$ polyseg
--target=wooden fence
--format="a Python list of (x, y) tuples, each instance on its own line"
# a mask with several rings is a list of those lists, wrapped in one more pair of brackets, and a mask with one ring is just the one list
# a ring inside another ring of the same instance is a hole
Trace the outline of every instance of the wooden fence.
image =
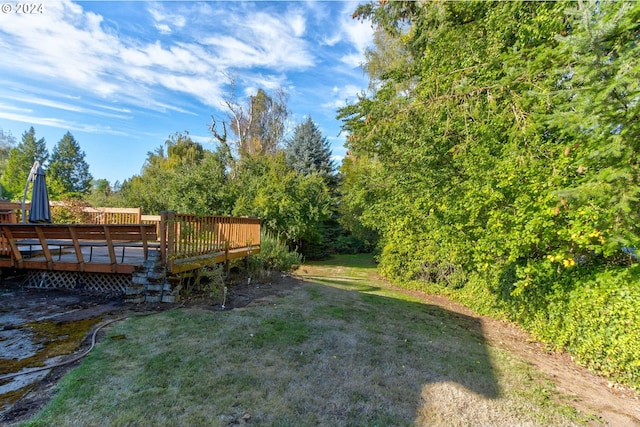
[(98, 208), (86, 207), (81, 210), (88, 218), (88, 223), (95, 224), (138, 224), (142, 223), (142, 212), (141, 208), (108, 208), (102, 207)]

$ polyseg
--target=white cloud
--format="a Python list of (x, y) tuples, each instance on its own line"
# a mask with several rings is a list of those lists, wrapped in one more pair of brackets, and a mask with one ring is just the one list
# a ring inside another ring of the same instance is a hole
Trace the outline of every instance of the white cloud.
[(90, 133), (97, 133), (124, 136), (128, 133), (116, 130), (115, 130), (108, 126), (94, 125), (83, 124), (62, 119), (47, 117), (42, 117), (30, 114), (26, 115), (15, 114), (6, 112), (0, 110), (0, 118), (20, 122), (27, 123), (31, 125), (40, 125), (49, 126), (62, 129), (66, 129), (72, 131), (78, 131)]
[(34, 110), (28, 108), (16, 107), (16, 106), (0, 103), (0, 115), (2, 112), (2, 110), (9, 110), (24, 113), (30, 113)]
[(345, 34), (347, 39), (351, 42), (355, 50), (360, 53), (364, 53), (365, 49), (372, 43), (374, 31), (370, 23), (358, 21), (343, 15), (343, 18), (341, 22), (341, 31)]
[(258, 88), (262, 88), (268, 91), (272, 91), (278, 89), (282, 87), (286, 80), (286, 75), (278, 75), (250, 74), (246, 73), (241, 76), (243, 81), (252, 86), (250, 94), (255, 94)]
[(327, 36), (325, 35), (322, 39), (322, 43), (328, 46), (335, 46), (335, 45), (343, 40), (343, 35), (339, 32), (337, 33), (336, 33), (331, 36)]
[(364, 58), (362, 54), (358, 53), (350, 53), (352, 54), (343, 55), (340, 59), (341, 62), (345, 64), (351, 68), (357, 68), (362, 66), (364, 62)]
[(288, 18), (295, 37), (302, 37), (305, 33), (306, 25), (306, 21), (303, 15), (295, 13)]
[(167, 13), (166, 9), (162, 3), (154, 3), (148, 9), (148, 11), (154, 21), (155, 28), (161, 33), (166, 35), (172, 33), (172, 28), (183, 28), (186, 24), (187, 20), (186, 17), (180, 14), (171, 13)]
[(370, 23), (353, 19), (351, 15), (355, 6), (351, 3), (347, 3), (340, 16), (339, 25), (333, 34), (323, 36), (322, 43), (328, 46), (335, 46), (339, 44), (349, 44), (348, 51), (341, 56), (341, 61), (346, 65), (352, 68), (360, 67), (365, 62), (364, 54), (367, 48), (372, 44), (374, 31)]
[(228, 67), (243, 69), (257, 67), (271, 68), (278, 71), (311, 67), (314, 63), (314, 59), (307, 46), (307, 42), (302, 37), (305, 25), (304, 18), (298, 15), (293, 15), (293, 21), (289, 15), (280, 15), (264, 12), (255, 12), (247, 15), (231, 14), (224, 24), (223, 34), (213, 34), (202, 41), (205, 45), (213, 47), (212, 54), (216, 55), (222, 64)]
[[(29, 96), (19, 96), (7, 94), (3, 94), (3, 98), (7, 100), (17, 101), (29, 105), (34, 105), (43, 106), (66, 111), (77, 113), (97, 115), (121, 119), (131, 119), (130, 115), (117, 114), (112, 112), (101, 111), (100, 109), (95, 109), (83, 107), (77, 104), (70, 104), (65, 102), (61, 102), (46, 98), (31, 95)], [(118, 111), (112, 108), (107, 109), (111, 111)], [(118, 112), (127, 112), (127, 110), (123, 111), (122, 110)], [(26, 109), (26, 111), (33, 111), (30, 109)]]
[(155, 26), (157, 30), (161, 33), (166, 35), (171, 34), (172, 31), (170, 27), (166, 24), (161, 24), (157, 23)]
[(164, 21), (165, 17), (165, 16), (163, 12), (161, 12), (159, 8), (161, 5), (156, 3), (151, 7), (147, 8), (149, 13), (156, 22)]
[[(179, 109), (157, 99), (163, 89), (186, 94), (194, 97), (206, 105), (217, 107), (224, 87), (228, 80), (224, 75), (230, 70), (250, 69), (254, 67), (281, 72), (288, 69), (297, 69), (313, 66), (314, 60), (302, 36), (306, 28), (304, 16), (296, 12), (281, 14), (258, 12), (242, 15), (238, 13), (229, 14), (224, 30), (228, 35), (217, 34), (208, 38), (204, 44), (198, 44), (197, 40), (181, 39), (164, 44), (159, 41), (142, 42), (124, 38), (112, 30), (108, 31), (102, 28), (103, 18), (68, 0), (61, 0), (47, 5), (47, 13), (32, 17), (10, 16), (0, 17), (0, 54), (5, 60), (3, 67), (9, 71), (64, 84), (82, 91), (88, 91), (106, 100), (128, 102), (154, 109)], [(164, 6), (156, 4), (147, 9), (160, 31), (166, 33), (177, 27), (185, 27), (188, 18), (181, 14), (166, 13)], [(256, 77), (263, 83), (282, 82), (282, 77)], [(216, 25), (209, 25), (209, 29), (216, 31)]]
[(333, 95), (331, 100), (322, 104), (322, 108), (327, 108), (335, 110), (343, 107), (349, 102), (355, 101), (358, 95), (362, 93), (363, 88), (355, 85), (345, 85), (340, 87), (334, 86), (332, 90)]

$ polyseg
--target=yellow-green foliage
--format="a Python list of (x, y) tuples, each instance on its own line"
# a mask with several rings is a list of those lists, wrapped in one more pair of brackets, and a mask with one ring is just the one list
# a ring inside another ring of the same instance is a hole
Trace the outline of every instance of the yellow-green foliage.
[(372, 20), (385, 37), (377, 37), (367, 65), (375, 91), (339, 111), (349, 135), (347, 145), (350, 152), (341, 207), (380, 235), (380, 272), (388, 277), (455, 296), (477, 309), (506, 316), (560, 348), (566, 348), (584, 365), (638, 387), (638, 320), (638, 261), (631, 248), (640, 248), (640, 127), (638, 123), (638, 95), (640, 88), (639, 2), (477, 2), (383, 2), (359, 6), (355, 16)]
[(567, 349), (582, 363), (597, 371), (640, 388), (640, 320), (640, 265), (629, 269), (618, 268), (594, 274), (581, 280), (564, 298), (552, 303), (544, 310), (540, 307), (538, 321), (532, 322), (531, 327), (538, 335), (562, 348)]

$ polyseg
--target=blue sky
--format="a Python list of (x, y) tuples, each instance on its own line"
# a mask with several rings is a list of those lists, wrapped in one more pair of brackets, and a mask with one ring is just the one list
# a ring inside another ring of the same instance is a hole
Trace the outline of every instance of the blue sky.
[(366, 89), (368, 81), (361, 67), (364, 51), (371, 43), (373, 31), (370, 24), (351, 19), (358, 2), (319, 1), (267, 1), (249, 2), (227, 1), (89, 1), (45, 0), (41, 13), (30, 14), (16, 13), (18, 1), (8, 0), (13, 11), (0, 14), (0, 126), (19, 141), (23, 132), (34, 125), (37, 138), (45, 137), (49, 152), (68, 130), (84, 149), (92, 176), (120, 182), (139, 173), (148, 152), (157, 149), (172, 133), (186, 131), (209, 150), (215, 148), (208, 126), (213, 115), (218, 121), (227, 118), (222, 101), (230, 96), (230, 80), (235, 82), (237, 97), (241, 99), (263, 87), (268, 93), (282, 87), (288, 95), (288, 105), (292, 113), (289, 129), (310, 115), (330, 142), (336, 159), (344, 156), (344, 135), (340, 135), (340, 122), (335, 119), (337, 109)]

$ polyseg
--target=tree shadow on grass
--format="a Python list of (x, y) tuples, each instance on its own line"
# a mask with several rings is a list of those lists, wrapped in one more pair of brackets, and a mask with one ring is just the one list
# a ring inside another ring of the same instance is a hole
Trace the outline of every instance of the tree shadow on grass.
[[(467, 420), (465, 411), (473, 406), (470, 402), (477, 401), (486, 406), (502, 396), (499, 383), (480, 320), (433, 305), (403, 299), (380, 286), (365, 286), (361, 281), (349, 285), (346, 281), (327, 278), (315, 278), (308, 281), (310, 293), (315, 293), (315, 299), (326, 303), (315, 306), (314, 314), (332, 331), (318, 339), (324, 348), (311, 350), (326, 355), (334, 352), (336, 358), (353, 367), (333, 366), (334, 360), (329, 360), (330, 372), (337, 371), (345, 378), (341, 384), (337, 379), (331, 382), (339, 384), (333, 392), (338, 396), (357, 396), (357, 402), (351, 402), (351, 410), (355, 407), (375, 408), (365, 418), (366, 422), (390, 425), (420, 424), (425, 420), (450, 416), (447, 412), (455, 408), (457, 419), (473, 422), (475, 415)], [(318, 387), (317, 393), (322, 395), (323, 385), (310, 382), (309, 387)], [(340, 406), (339, 401), (327, 396), (330, 406)], [(356, 423), (364, 421), (362, 417), (353, 416), (352, 420)], [(469, 405), (467, 409), (455, 406), (460, 404)], [(320, 291), (324, 297), (318, 298)]]
[[(328, 276), (324, 277), (320, 274), (306, 275), (305, 280), (349, 293), (356, 293), (360, 296), (342, 314), (336, 306), (327, 314), (342, 316), (344, 320), (355, 323), (364, 322), (363, 327), (367, 328), (387, 346), (389, 360), (411, 359), (416, 364), (414, 373), (423, 380), (422, 384), (435, 382), (456, 383), (479, 395), (492, 399), (500, 397), (500, 388), (483, 330), (482, 322), (478, 319), (434, 305), (408, 299), (406, 295), (394, 291), (382, 285), (372, 284), (370, 280), (359, 277), (344, 277)], [(337, 267), (356, 268), (360, 273), (375, 269), (375, 264), (369, 255), (351, 255), (312, 264), (333, 268)]]
[(363, 300), (376, 309), (376, 318), (384, 325), (384, 319), (397, 319), (406, 326), (403, 331), (405, 338), (398, 334), (399, 348), (403, 348), (402, 341), (411, 337), (415, 340), (413, 348), (407, 344), (407, 351), (414, 350), (426, 356), (418, 360), (425, 362), (422, 366), (428, 374), (424, 379), (428, 382), (455, 382), (480, 395), (490, 398), (496, 398), (500, 396), (499, 384), (495, 375), (492, 361), (484, 335), (481, 320), (444, 309), (438, 306), (369, 293), (380, 290), (377, 286), (359, 290)]

